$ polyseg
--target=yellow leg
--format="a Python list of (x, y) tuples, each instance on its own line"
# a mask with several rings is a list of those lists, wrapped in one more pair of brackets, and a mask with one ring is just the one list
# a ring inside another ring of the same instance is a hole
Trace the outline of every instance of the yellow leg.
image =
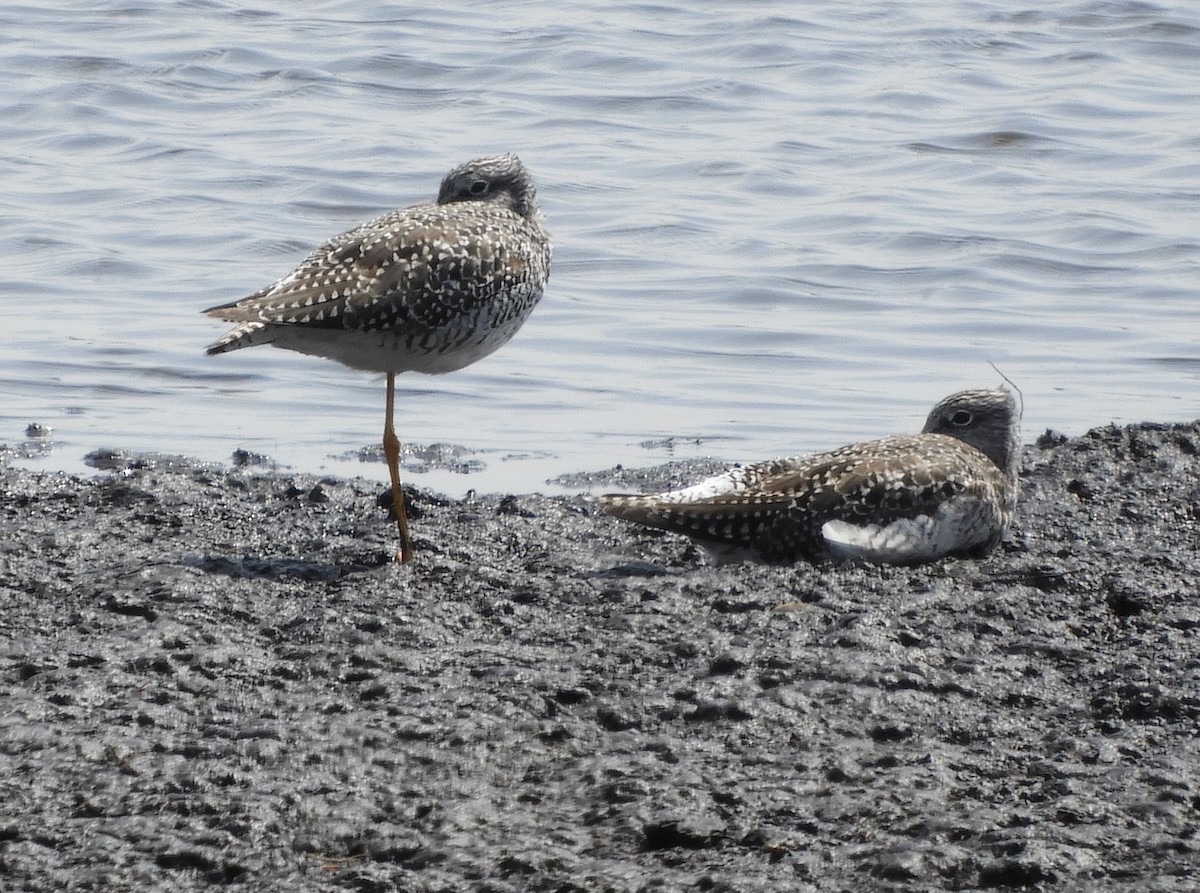
[(383, 446), (391, 480), (394, 512), (396, 517), (401, 545), (400, 550), (396, 557), (397, 562), (408, 562), (413, 556), (400, 480), (399, 466), (400, 444), (394, 429), (393, 419), (394, 407), (394, 373), (387, 373), (386, 420), (383, 442)]

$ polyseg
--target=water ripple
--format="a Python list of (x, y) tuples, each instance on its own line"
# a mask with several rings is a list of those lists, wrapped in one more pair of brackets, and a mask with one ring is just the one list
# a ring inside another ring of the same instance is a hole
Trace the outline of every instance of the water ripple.
[(273, 0), (246, 5), (109, 1), (66, 19), (30, 5), (0, 7), (0, 115), (3, 336), (0, 439), (16, 439), (32, 419), (56, 428), (55, 451), (38, 463), (73, 468), (90, 449), (112, 445), (223, 460), (239, 446), (301, 468), (364, 472), (329, 459), (377, 442), (383, 406), (380, 380), (311, 359), (265, 350), (207, 359), (202, 348), (222, 330), (197, 310), (244, 295), (282, 275), (316, 243), (388, 208), (433, 196), (448, 166), (473, 154), (515, 149), (534, 170), (557, 251), (548, 297), (513, 343), (482, 364), (445, 378), (402, 378), (401, 432), (417, 442), (444, 441), (526, 459), (494, 460), (466, 481), (428, 479), (450, 489), (532, 488), (559, 472), (652, 461), (692, 450), (734, 460), (817, 447), (919, 424), (929, 403), (953, 388), (995, 382), (989, 359), (1023, 386), (1029, 430), (1195, 415), (1200, 332), (1194, 320), (1200, 249), (1195, 229), (1200, 12), (1133, 2), (1074, 2), (1022, 10), (1001, 4), (819, 3), (796, 7), (662, 3), (556, 7), (512, 3), (496, 13), (454, 4), (419, 8), (338, 0), (310, 9)]

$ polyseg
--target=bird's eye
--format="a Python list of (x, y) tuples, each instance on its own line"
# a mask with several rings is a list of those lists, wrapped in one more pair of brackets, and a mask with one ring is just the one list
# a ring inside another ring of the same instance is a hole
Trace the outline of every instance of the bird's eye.
[(489, 188), (489, 183), (485, 180), (476, 180), (471, 182), (468, 188), (471, 195), (479, 196), (485, 194)]
[(959, 426), (967, 426), (973, 421), (973, 414), (969, 411), (961, 409), (953, 414), (950, 418), (950, 422), (954, 425)]

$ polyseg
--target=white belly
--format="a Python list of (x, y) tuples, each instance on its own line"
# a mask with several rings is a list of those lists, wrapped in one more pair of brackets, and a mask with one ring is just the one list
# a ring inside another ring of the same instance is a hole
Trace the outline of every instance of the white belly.
[(512, 338), (524, 320), (522, 316), (494, 328), (484, 327), (482, 331), (470, 325), (440, 329), (423, 337), (399, 336), (389, 332), (365, 332), (342, 329), (323, 329), (284, 325), (270, 326), (265, 334), (274, 346), (310, 355), (328, 358), (352, 368), (381, 373), (417, 372), (439, 374), (458, 370), (492, 353)]

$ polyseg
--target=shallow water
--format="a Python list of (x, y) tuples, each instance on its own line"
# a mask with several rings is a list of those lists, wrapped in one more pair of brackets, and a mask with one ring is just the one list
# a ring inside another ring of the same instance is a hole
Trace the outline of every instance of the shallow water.
[(812, 450), (920, 426), (930, 405), (949, 391), (1000, 382), (991, 362), (1023, 390), (1027, 440), (1049, 426), (1072, 434), (1108, 421), (1185, 420), (1200, 415), (1200, 329), (1195, 292), (1200, 270), (1200, 8), (1124, 2), (1067, 3), (1021, 11), (1009, 3), (757, 3), (753, 9), (712, 3), (566, 4), (449, 3), (430, 9), (383, 3), (101, 3), (85, 14), (11, 4), (0, 7), (0, 163), (5, 191), (0, 203), (0, 440), (18, 446), (30, 421), (54, 429), (50, 449), (17, 464), (89, 472), (83, 456), (99, 448), (163, 451), (226, 464), (240, 447), (301, 471), (387, 476), (353, 454), (378, 442), (383, 424), (383, 380), (267, 347), (209, 359), (202, 348), (224, 330), (198, 311), (249, 293), (283, 275), (315, 244), (384, 210), (431, 197), (446, 169), (476, 154), (515, 150), (534, 173), (557, 252), (547, 296), (516, 339), (491, 358), (449, 377), (403, 377), (397, 424), (406, 442), (461, 444), (470, 474), (410, 470), (409, 480), (448, 492), (541, 489), (557, 473), (707, 455), (735, 461)]

